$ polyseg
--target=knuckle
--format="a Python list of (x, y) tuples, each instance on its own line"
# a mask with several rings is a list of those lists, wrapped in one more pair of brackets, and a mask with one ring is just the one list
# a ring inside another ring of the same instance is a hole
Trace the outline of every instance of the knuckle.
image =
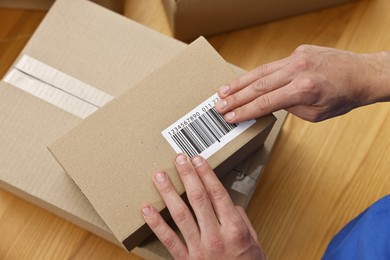
[(271, 101), (269, 96), (267, 95), (263, 95), (261, 96), (256, 99), (255, 98), (256, 106), (259, 110), (268, 110), (271, 105)]
[(310, 59), (307, 55), (301, 55), (297, 61), (296, 61), (294, 65), (294, 69), (298, 71), (305, 71), (309, 69), (312, 63)]
[(170, 251), (174, 251), (175, 245), (175, 241), (172, 237), (167, 235), (160, 239), (163, 245)]
[(320, 92), (318, 88), (317, 87), (315, 80), (312, 78), (308, 78), (308, 77), (303, 79), (299, 82), (299, 86), (300, 98), (306, 104), (311, 104), (315, 103), (319, 100), (320, 96)]
[(253, 85), (254, 89), (258, 92), (265, 92), (267, 88), (267, 82), (266, 78), (261, 78), (257, 80), (256, 80)]
[(309, 91), (311, 92), (314, 88), (315, 90), (315, 83), (313, 79), (309, 77), (305, 77), (307, 78), (302, 79), (300, 83), (302, 89), (307, 90), (305, 91)]
[(246, 243), (249, 241), (251, 236), (249, 231), (247, 227), (241, 222), (235, 222), (231, 224), (230, 233), (230, 237), (237, 243), (245, 244)]
[(294, 59), (295, 61), (292, 68), (296, 71), (305, 71), (309, 69), (312, 65), (313, 63), (311, 59), (312, 55), (310, 53), (311, 48), (312, 50), (312, 46), (306, 45), (301, 45), (293, 53), (295, 57)]
[(306, 44), (301, 44), (303, 45), (298, 46), (293, 53), (296, 54), (307, 53), (311, 48), (311, 46)]
[(200, 188), (196, 188), (189, 192), (188, 193), (188, 198), (192, 205), (196, 205), (199, 206), (204, 204), (207, 203), (208, 198), (205, 191), (204, 190)]
[(264, 76), (268, 74), (268, 67), (270, 67), (266, 64), (260, 66), (256, 68), (255, 69), (255, 73), (258, 78), (264, 77)]
[(191, 174), (192, 172), (192, 170), (190, 169), (183, 169), (179, 171), (180, 176), (183, 177)]
[(188, 217), (187, 211), (182, 207), (181, 207), (175, 211), (173, 215), (172, 213), (172, 217), (175, 221), (176, 222), (181, 223), (179, 222), (184, 222)]
[(225, 189), (220, 185), (215, 185), (211, 187), (210, 187), (208, 191), (208, 193), (211, 199), (215, 201), (217, 201), (225, 199), (227, 194)]

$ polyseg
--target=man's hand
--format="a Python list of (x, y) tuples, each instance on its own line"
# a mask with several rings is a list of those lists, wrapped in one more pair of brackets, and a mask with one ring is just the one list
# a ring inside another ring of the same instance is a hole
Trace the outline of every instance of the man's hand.
[(142, 209), (142, 215), (149, 226), (175, 259), (265, 259), (264, 254), (258, 244), (257, 235), (243, 209), (239, 207), (234, 206), (227, 192), (206, 161), (200, 157), (196, 157), (191, 160), (183, 154), (178, 154), (175, 159), (175, 166), (185, 187), (188, 198), (197, 219), (195, 219), (187, 206), (176, 191), (169, 179), (167, 173), (159, 172), (154, 175), (153, 181), (166, 204), (171, 215), (181, 232), (185, 241), (181, 240), (177, 234), (169, 227), (157, 211), (150, 205), (145, 205)]
[(260, 117), (283, 108), (300, 118), (310, 121), (315, 122), (344, 114), (357, 107), (380, 101), (389, 100), (390, 94), (389, 84), (390, 80), (390, 52), (384, 52), (372, 54), (360, 54), (329, 48), (306, 45), (302, 45), (295, 50), (292, 55), (284, 59), (261, 66), (234, 80), (227, 85), (219, 88), (218, 93), (221, 99), (216, 105), (217, 111), (223, 114), (228, 123), (234, 123)]

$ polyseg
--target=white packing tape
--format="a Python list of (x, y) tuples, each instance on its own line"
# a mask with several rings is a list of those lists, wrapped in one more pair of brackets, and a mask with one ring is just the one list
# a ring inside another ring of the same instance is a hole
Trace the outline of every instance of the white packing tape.
[(114, 98), (112, 96), (81, 81), (58, 70), (27, 55), (23, 55), (13, 68), (7, 74), (4, 78), (4, 81), (37, 97), (64, 110), (84, 119), (93, 113), (99, 108)]

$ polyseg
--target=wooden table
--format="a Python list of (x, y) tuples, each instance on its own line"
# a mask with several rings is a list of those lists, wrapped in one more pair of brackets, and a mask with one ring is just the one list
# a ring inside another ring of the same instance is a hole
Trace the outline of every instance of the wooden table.
[[(290, 115), (287, 119), (260, 183), (247, 211), (269, 259), (319, 259), (333, 235), (350, 220), (378, 199), (390, 192), (390, 104), (377, 104), (356, 110), (346, 115), (320, 123), (309, 123)], [(360, 52), (373, 52), (390, 48), (390, 0), (365, 0), (350, 4), (212, 37), (207, 38), (227, 61), (247, 69), (253, 68), (261, 64), (288, 56), (297, 46), (304, 43), (322, 45)], [(0, 259), (138, 259), (138, 257), (126, 254), (123, 250), (72, 224), (0, 189)], [(44, 16), (46, 12), (0, 9), (0, 77), (5, 73)], [(170, 31), (160, 1), (150, 0), (127, 0), (125, 15), (170, 36)]]

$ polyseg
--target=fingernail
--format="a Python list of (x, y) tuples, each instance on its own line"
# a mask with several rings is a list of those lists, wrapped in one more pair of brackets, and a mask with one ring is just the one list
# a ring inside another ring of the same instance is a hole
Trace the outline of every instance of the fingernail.
[(156, 173), (155, 178), (157, 182), (161, 183), (165, 181), (166, 180), (166, 176), (165, 173), (159, 172), (160, 173)]
[(216, 108), (222, 110), (227, 106), (227, 101), (223, 99), (219, 100), (216, 104)]
[(187, 162), (187, 157), (184, 155), (182, 154), (176, 157), (176, 163), (180, 165), (181, 165)]
[(229, 88), (230, 90), (229, 86), (225, 85), (225, 86), (220, 87), (220, 93), (224, 96), (228, 94), (229, 92)]
[(230, 112), (226, 114), (224, 115), (226, 116), (224, 116), (227, 121), (228, 121), (232, 120), (235, 116), (235, 112)]
[(197, 156), (192, 159), (192, 163), (194, 166), (195, 167), (201, 166), (203, 163), (203, 159), (200, 157)]
[(150, 216), (151, 214), (151, 210), (149, 206), (145, 206), (147, 207), (143, 207), (142, 210), (142, 214), (145, 216)]

